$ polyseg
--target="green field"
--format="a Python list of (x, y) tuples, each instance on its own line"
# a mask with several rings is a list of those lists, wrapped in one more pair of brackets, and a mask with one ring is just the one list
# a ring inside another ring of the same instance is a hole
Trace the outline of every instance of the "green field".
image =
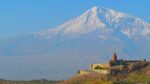
[(0, 80), (0, 84), (56, 84), (60, 83), (60, 81), (56, 81), (46, 80), (42, 79), (44, 80), (39, 80), (25, 81), (16, 81), (4, 80)]

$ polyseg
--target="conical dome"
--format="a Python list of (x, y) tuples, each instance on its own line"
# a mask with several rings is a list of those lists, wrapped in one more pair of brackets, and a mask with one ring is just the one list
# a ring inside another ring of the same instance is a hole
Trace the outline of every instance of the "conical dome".
[(112, 57), (112, 61), (117, 61), (117, 57), (116, 53), (113, 53)]

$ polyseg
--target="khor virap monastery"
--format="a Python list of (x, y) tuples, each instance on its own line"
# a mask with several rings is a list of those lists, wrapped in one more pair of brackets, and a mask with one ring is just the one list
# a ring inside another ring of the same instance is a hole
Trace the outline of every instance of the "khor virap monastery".
[(143, 60), (122, 60), (124, 59), (119, 60), (118, 61), (117, 56), (115, 52), (112, 56), (112, 58), (108, 63), (102, 64), (91, 64), (90, 66), (90, 70), (79, 70), (78, 73), (80, 75), (92, 73), (96, 73), (94, 72), (99, 73), (106, 74), (110, 74), (114, 75), (120, 73), (129, 73), (136, 70), (140, 69), (144, 67), (148, 64), (145, 59)]

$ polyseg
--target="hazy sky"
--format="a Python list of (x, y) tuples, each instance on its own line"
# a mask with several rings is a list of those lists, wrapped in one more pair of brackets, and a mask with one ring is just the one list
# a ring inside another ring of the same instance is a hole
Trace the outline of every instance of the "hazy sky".
[(0, 0), (0, 39), (9, 37), (25, 33), (30, 32), (38, 31), (54, 27), (64, 22), (81, 14), (85, 11), (93, 7), (94, 6), (100, 6), (108, 8), (110, 8), (133, 15), (142, 19), (146, 21), (150, 22), (150, 0)]

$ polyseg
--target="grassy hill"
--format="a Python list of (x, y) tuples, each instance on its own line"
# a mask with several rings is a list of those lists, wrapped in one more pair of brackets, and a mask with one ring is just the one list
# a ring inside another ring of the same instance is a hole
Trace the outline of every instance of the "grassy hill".
[(60, 84), (150, 84), (150, 63), (148, 63), (148, 64), (145, 68), (139, 69), (136, 70), (127, 74), (128, 73), (122, 73), (115, 75), (105, 75), (97, 73), (82, 75), (77, 75), (71, 78), (70, 79), (63, 82)]

